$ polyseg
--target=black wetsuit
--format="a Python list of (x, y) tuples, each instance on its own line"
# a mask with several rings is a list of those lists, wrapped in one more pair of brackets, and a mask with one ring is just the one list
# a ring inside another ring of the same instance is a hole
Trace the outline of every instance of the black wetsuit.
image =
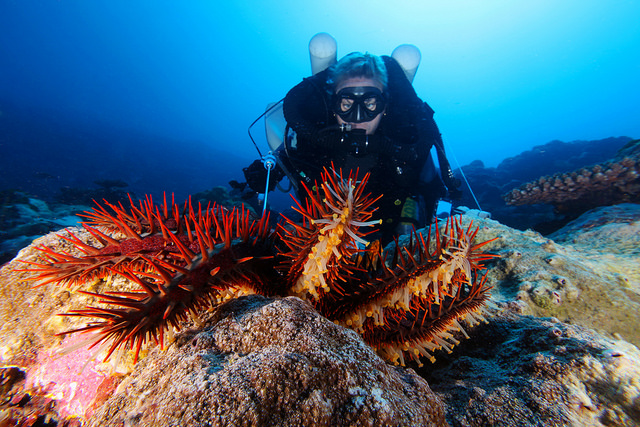
[[(376, 196), (382, 194), (374, 218), (384, 220), (381, 227), (383, 242), (389, 241), (396, 232), (397, 225), (402, 222), (412, 222), (417, 228), (430, 223), (438, 199), (445, 196), (447, 192), (430, 156), (431, 146), (442, 148), (440, 133), (433, 119), (433, 110), (419, 98), (398, 63), (393, 58), (382, 56), (388, 75), (388, 87), (385, 93), (388, 98), (387, 108), (374, 135), (369, 135), (365, 143), (365, 135), (341, 131), (332, 110), (332, 93), (327, 81), (328, 74), (326, 70), (306, 79), (290, 90), (284, 100), (283, 111), (289, 128), (295, 132), (295, 139), (286, 141), (285, 146), (277, 151), (279, 163), (288, 173), (296, 188), (299, 199), (305, 196), (300, 182), (305, 182), (310, 189), (318, 179), (323, 167), (334, 165), (345, 170), (360, 168), (360, 177), (366, 172), (371, 173), (367, 190)], [(420, 214), (405, 218), (400, 215), (408, 197), (420, 205)], [(440, 167), (446, 166), (445, 183), (452, 174), (443, 154), (440, 158)], [(276, 168), (274, 181), (281, 179), (285, 174)], [(255, 187), (248, 181), (255, 191), (264, 191)]]

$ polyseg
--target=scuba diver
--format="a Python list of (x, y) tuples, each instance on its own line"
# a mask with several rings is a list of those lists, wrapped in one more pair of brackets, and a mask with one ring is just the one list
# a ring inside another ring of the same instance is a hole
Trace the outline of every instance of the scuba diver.
[[(433, 220), (438, 200), (459, 198), (459, 181), (454, 177), (445, 155), (442, 138), (433, 117), (434, 111), (418, 97), (406, 72), (393, 57), (354, 52), (343, 57), (340, 61), (304, 80), (289, 91), (283, 102), (283, 110), (287, 125), (283, 144), (275, 150), (275, 165), (269, 177), (263, 161), (257, 160), (243, 170), (248, 186), (256, 192), (263, 192), (269, 179), (269, 191), (275, 189), (276, 184), (287, 175), (299, 199), (304, 203), (305, 193), (302, 183), (312, 190), (324, 167), (329, 168), (333, 165), (347, 172), (359, 168), (359, 176), (370, 173), (367, 190), (375, 196), (382, 194), (374, 219), (382, 219), (379, 238), (382, 244), (390, 242), (393, 237), (430, 224)], [(440, 170), (439, 175), (430, 153), (432, 147), (436, 148)]]

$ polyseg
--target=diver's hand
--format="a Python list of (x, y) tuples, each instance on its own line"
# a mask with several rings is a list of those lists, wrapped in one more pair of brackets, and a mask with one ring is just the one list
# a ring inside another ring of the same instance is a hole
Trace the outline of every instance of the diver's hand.
[[(251, 189), (259, 193), (264, 193), (267, 179), (267, 170), (261, 160), (255, 160), (251, 165), (243, 169), (244, 177), (245, 175), (246, 182)], [(271, 177), (269, 183), (269, 191), (273, 191), (278, 183), (282, 180), (285, 174), (277, 163), (271, 172)]]
[(243, 172), (247, 183), (251, 189), (259, 193), (263, 193), (265, 190), (267, 174), (267, 171), (264, 166), (260, 160), (255, 160), (249, 167), (243, 168)]

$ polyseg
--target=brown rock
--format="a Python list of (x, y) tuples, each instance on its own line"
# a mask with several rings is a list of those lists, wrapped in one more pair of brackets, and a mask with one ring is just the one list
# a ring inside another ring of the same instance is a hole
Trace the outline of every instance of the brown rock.
[(640, 350), (624, 340), (607, 338), (584, 328), (560, 322), (556, 319), (541, 319), (518, 315), (509, 310), (488, 324), (476, 327), (474, 339), (463, 341), (457, 350), (462, 356), (438, 358), (434, 365), (419, 369), (419, 373), (428, 380), (431, 387), (447, 404), (447, 419), (453, 427), (503, 426), (508, 427), (565, 426), (597, 427), (612, 426), (640, 426)]
[(250, 296), (230, 301), (217, 309), (199, 330), (186, 331), (178, 335), (176, 342), (163, 352), (155, 348), (121, 384), (112, 398), (96, 413), (92, 422), (102, 426), (123, 425), (152, 426), (172, 425), (189, 426), (213, 425), (220, 426), (335, 426), (348, 425), (371, 426), (434, 426), (447, 425), (444, 419), (444, 405), (433, 393), (426, 382), (411, 369), (396, 368), (387, 364), (354, 332), (336, 325), (319, 315), (306, 303), (296, 298), (270, 299), (258, 296)]

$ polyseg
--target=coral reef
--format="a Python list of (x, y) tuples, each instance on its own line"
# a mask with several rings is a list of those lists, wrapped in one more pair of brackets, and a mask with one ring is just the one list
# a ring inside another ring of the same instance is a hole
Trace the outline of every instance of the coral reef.
[(634, 140), (623, 148), (616, 158), (604, 163), (589, 167), (585, 167), (569, 173), (561, 173), (550, 176), (544, 176), (535, 181), (524, 184), (503, 196), (507, 204), (512, 205), (552, 203), (559, 212), (582, 213), (591, 208), (627, 202), (640, 202), (640, 140)]
[(454, 171), (457, 178), (462, 179), (462, 171), (473, 190), (473, 196), (467, 188), (462, 188), (464, 197), (455, 204), (477, 208), (477, 200), (484, 211), (490, 212), (493, 218), (508, 226), (522, 230), (533, 229), (546, 235), (560, 228), (568, 222), (576, 218), (581, 212), (574, 213), (570, 212), (562, 213), (555, 211), (553, 206), (548, 204), (524, 205), (507, 205), (503, 198), (504, 194), (528, 182), (536, 180), (541, 176), (567, 173), (614, 158), (621, 149), (633, 139), (628, 137), (614, 137), (593, 141), (576, 141), (568, 142), (554, 141), (541, 145), (504, 160), (497, 167), (486, 167), (481, 161), (477, 160)]
[(587, 165), (600, 163), (604, 160), (614, 158), (623, 147), (631, 142), (632, 138), (625, 136), (621, 137), (611, 137), (598, 140), (585, 141), (581, 140), (566, 142), (555, 140), (545, 144), (538, 145), (515, 156), (503, 159), (496, 170), (501, 175), (507, 176), (509, 180), (523, 182), (530, 181), (543, 175), (550, 175), (567, 172), (578, 169)]
[[(501, 425), (506, 426), (640, 426), (640, 353), (634, 345), (640, 343), (638, 319), (640, 287), (638, 205), (622, 205), (592, 211), (554, 235), (554, 241), (532, 231), (521, 232), (489, 219), (477, 218), (472, 210), (460, 218), (465, 230), (472, 221), (478, 228), (477, 241), (500, 236), (485, 248), (502, 256), (488, 263), (493, 297), (509, 303), (507, 311), (474, 328), (472, 339), (462, 341), (453, 353), (437, 352), (435, 363), (420, 367), (409, 359), (406, 368), (388, 366), (375, 356), (359, 334), (329, 323), (299, 300), (250, 296), (231, 300), (184, 323), (164, 351), (152, 346), (135, 366), (132, 352), (126, 352), (119, 367), (123, 378), (104, 404), (96, 408), (92, 420), (118, 419), (133, 423), (150, 420), (154, 411), (164, 411), (164, 404), (176, 409), (172, 419), (197, 419), (204, 425), (206, 411), (230, 411), (241, 403), (247, 407), (245, 425), (252, 425), (251, 411), (259, 404), (280, 410), (267, 420), (282, 425), (308, 416), (299, 402), (306, 402), (325, 415), (332, 409), (355, 421), (361, 409), (383, 417), (393, 412), (398, 425), (403, 425), (402, 413), (422, 412), (429, 401), (434, 423), (440, 419), (443, 404), (447, 422), (453, 426)], [(98, 298), (52, 283), (33, 289), (17, 259), (0, 271), (0, 359), (3, 365), (21, 366), (28, 377), (37, 372), (44, 354), (70, 345), (68, 337), (55, 337), (56, 333), (84, 325), (86, 320), (55, 315), (96, 305)], [(344, 382), (370, 383), (372, 388), (351, 388), (336, 402), (319, 399), (321, 392), (313, 393), (313, 380), (325, 396), (321, 378), (323, 363), (340, 370)], [(52, 232), (21, 252), (18, 258), (35, 262), (43, 256), (34, 246), (45, 246), (79, 256), (82, 252)], [(82, 287), (95, 293), (135, 290), (138, 285), (117, 274)], [(561, 298), (542, 308), (531, 295), (537, 288), (559, 290)], [(388, 394), (383, 403), (380, 385), (409, 393), (397, 407)], [(352, 363), (353, 358), (374, 365), (374, 375)], [(87, 230), (72, 229), (82, 241), (96, 241)], [(89, 358), (77, 350), (68, 356), (81, 359)], [(438, 401), (415, 373), (427, 380)], [(205, 408), (203, 401), (214, 396), (217, 401)], [(100, 370), (109, 366), (89, 364), (88, 368)], [(408, 244), (410, 236), (402, 236), (400, 247)], [(284, 405), (276, 398), (282, 395), (292, 405)], [(363, 418), (362, 425), (381, 425)], [(312, 378), (312, 383), (299, 382), (297, 378)], [(225, 388), (223, 380), (229, 380), (234, 389)], [(541, 320), (521, 313), (548, 317)], [(91, 416), (89, 409), (83, 419), (88, 423)], [(103, 386), (93, 390), (98, 398)], [(321, 416), (314, 425), (324, 425)], [(570, 299), (575, 288), (579, 297)], [(554, 279), (565, 278), (565, 286)]]
[(360, 332), (366, 341), (388, 360), (404, 365), (406, 357), (418, 361), (423, 356), (433, 361), (433, 352), (443, 348), (448, 351), (459, 342), (454, 333), (467, 335), (462, 325), (473, 326), (485, 319), (489, 288), (481, 274), (483, 262), (492, 257), (478, 251), (485, 243), (474, 243), (475, 231), (455, 220), (449, 221), (445, 229), (433, 233), (433, 248), (429, 248), (431, 231), (427, 237), (414, 233), (411, 242), (388, 256), (376, 250), (360, 250), (368, 233), (360, 230), (378, 223), (370, 220), (375, 199), (364, 193), (368, 175), (358, 181), (357, 176), (325, 171), (317, 193), (309, 190), (306, 208), (298, 203), (297, 210), (305, 218), (300, 225), (288, 219), (273, 232), (268, 227), (268, 216), (254, 222), (245, 210), (227, 210), (216, 205), (201, 210), (186, 202), (181, 212), (174, 202), (155, 205), (150, 197), (136, 205), (132, 200), (129, 210), (108, 203), (84, 215), (89, 221), (84, 227), (100, 244), (83, 242), (76, 234), (60, 235), (82, 255), (40, 246), (43, 256), (40, 261), (23, 260), (30, 267), (23, 271), (36, 274), (32, 279), (43, 285), (55, 282), (75, 286), (119, 276), (135, 284), (138, 289), (81, 292), (99, 303), (65, 313), (67, 317), (98, 319), (63, 333), (94, 332), (91, 345), (106, 350), (105, 360), (114, 353), (132, 349), (136, 360), (144, 344), (150, 340), (163, 347), (166, 334), (180, 328), (181, 323), (228, 298), (255, 293), (268, 296), (295, 295), (311, 302), (323, 316)]

